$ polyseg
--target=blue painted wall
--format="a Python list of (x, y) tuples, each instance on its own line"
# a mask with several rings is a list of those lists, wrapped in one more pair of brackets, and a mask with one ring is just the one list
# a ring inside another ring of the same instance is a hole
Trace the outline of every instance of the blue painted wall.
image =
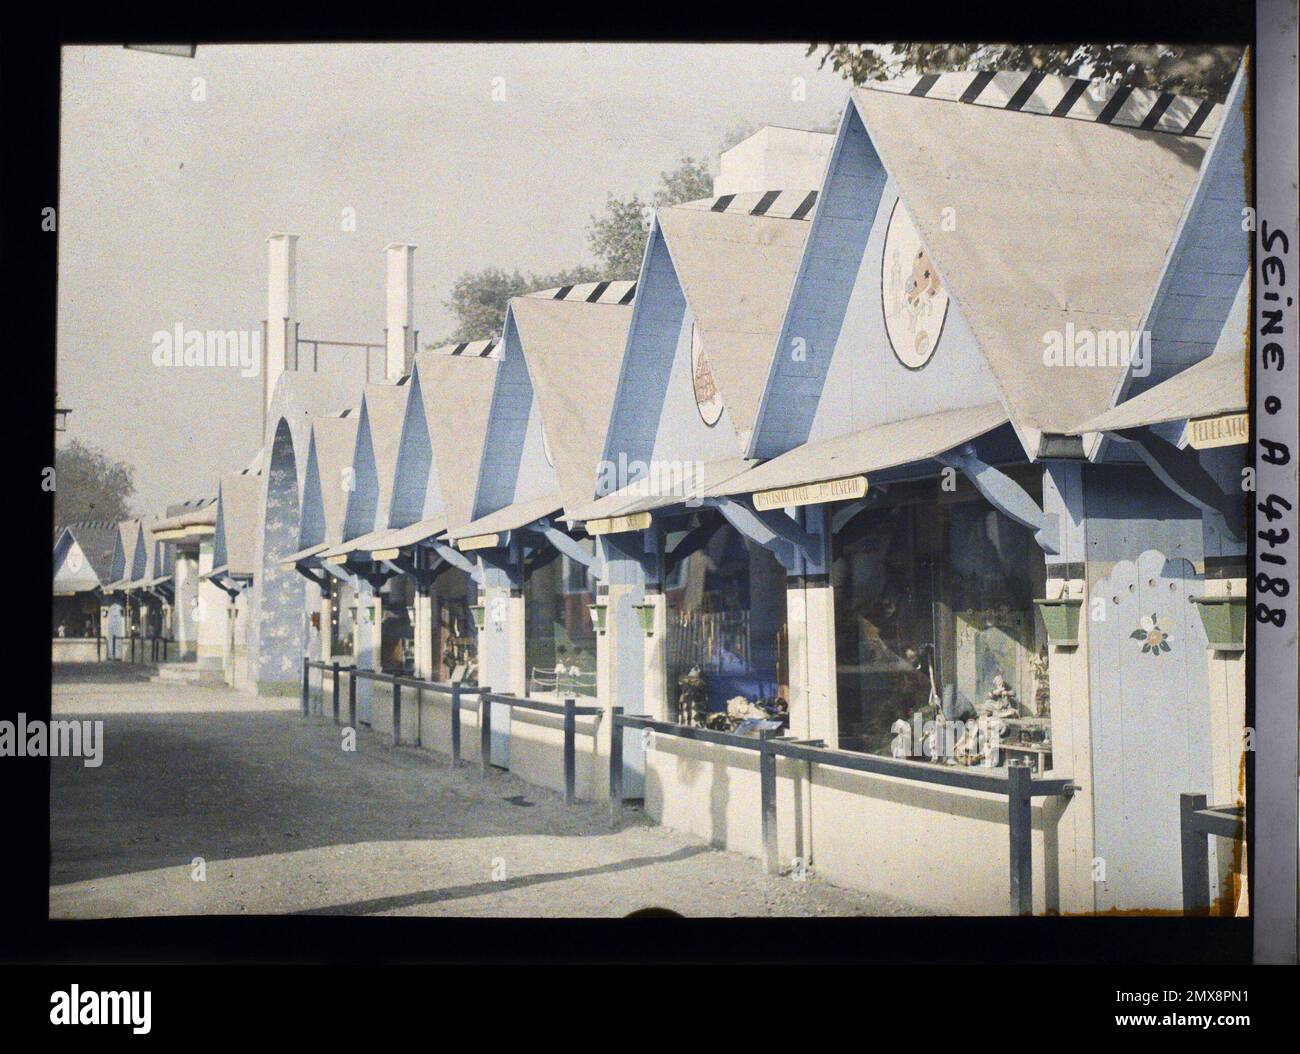
[(321, 488), (319, 461), (314, 431), (309, 443), (307, 465), (304, 478), (302, 498), (302, 509), (297, 544), (299, 549), (322, 543), (325, 538), (325, 521)]
[(369, 532), (384, 525), (380, 520), (378, 505), (379, 499), (379, 485), (372, 436), (368, 400), (363, 396), (352, 464), (354, 472), (354, 489), (348, 493), (342, 539), (347, 540)]
[[(609, 462), (691, 462), (735, 458), (743, 454), (730, 414), (725, 408), (714, 426), (706, 425), (698, 410), (694, 394), (691, 357), (694, 323), (663, 233), (655, 223), (650, 236), (639, 284), (604, 455)], [(631, 481), (635, 476), (620, 480), (619, 486)], [(707, 340), (701, 344), (707, 356)]]
[(787, 313), (750, 450), (752, 456), (774, 457), (808, 441), (826, 438), (887, 421), (949, 409), (998, 401), (997, 388), (957, 303), (950, 298), (942, 335), (930, 359), (920, 369), (908, 369), (892, 352), (883, 322), (881, 271), (885, 234), (899, 195), (854, 107), (850, 105), (842, 122)]
[(487, 437), (476, 490), (473, 516), (479, 518), (514, 503), (559, 493), (559, 485), (554, 469), (546, 458), (542, 437), (542, 424), (540, 412), (513, 316), (507, 312), (488, 423)]
[[(1211, 760), (1208, 664), (1204, 632), (1190, 597), (1202, 592), (1203, 580), (1193, 567), (1202, 557), (1201, 513), (1162, 488), (1143, 467), (1087, 466), (1083, 476), (1089, 609), (1081, 616), (1089, 618), (1088, 635), (1092, 740), (1095, 853), (1104, 861), (1106, 878), (1097, 887), (1098, 910), (1176, 909), (1181, 906), (1179, 794), (1210, 789)], [(1134, 639), (1133, 633), (1151, 627), (1141, 620), (1153, 619), (1169, 648), (1143, 652), (1144, 639)], [(1093, 604), (1100, 599), (1105, 618), (1098, 622)]]
[[(1153, 367), (1148, 377), (1129, 376), (1121, 383), (1120, 396), (1129, 399), (1210, 355), (1228, 318), (1249, 263), (1251, 233), (1242, 227), (1247, 190), (1244, 162), (1246, 139), (1243, 107), (1247, 84), (1240, 73), (1225, 107), (1222, 125), (1203, 164), (1202, 174), (1171, 249), (1164, 274), (1155, 295), (1149, 317)], [(1169, 149), (1178, 149), (1181, 143), (1173, 137)]]
[(439, 515), (442, 510), (441, 488), (433, 455), (419, 372), (414, 370), (408, 383), (411, 387), (407, 402), (396, 466), (392, 500), (388, 518), (389, 527), (399, 528)]

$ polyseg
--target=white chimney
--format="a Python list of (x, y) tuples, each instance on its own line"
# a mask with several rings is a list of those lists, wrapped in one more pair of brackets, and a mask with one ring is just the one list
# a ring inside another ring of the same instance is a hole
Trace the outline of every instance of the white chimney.
[(775, 190), (819, 190), (835, 139), (833, 134), (772, 126), (765, 126), (720, 155), (718, 176), (714, 181), (714, 196), (729, 194)]
[(296, 367), (292, 359), (295, 337), (294, 329), (297, 316), (296, 291), (296, 247), (299, 235), (274, 232), (268, 236), (267, 309), (265, 328), (263, 407), (264, 441), (267, 414), (276, 385), (282, 373), (291, 366)]
[(409, 371), (413, 364), (415, 337), (413, 323), (414, 245), (395, 243), (386, 247), (387, 267), (386, 296), (386, 356), (385, 373), (388, 380), (393, 383)]

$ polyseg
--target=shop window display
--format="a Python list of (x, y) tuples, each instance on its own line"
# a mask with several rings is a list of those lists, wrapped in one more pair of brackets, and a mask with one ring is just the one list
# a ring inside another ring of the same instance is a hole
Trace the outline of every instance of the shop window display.
[[(551, 546), (544, 546), (530, 556), (525, 571), (524, 590), (526, 618), (525, 645), (530, 695), (594, 695), (596, 691), (596, 635), (589, 609), (596, 601), (594, 583), (582, 564), (558, 553)], [(588, 551), (594, 553), (594, 544), (590, 538), (581, 542)]]
[(786, 622), (785, 571), (770, 553), (719, 519), (708, 543), (673, 567), (665, 584), (668, 630), (668, 676), (676, 707), (675, 720), (681, 723), (731, 728), (758, 721), (788, 723), (788, 676), (785, 672)]
[[(832, 580), (835, 590), (837, 677), (840, 746), (845, 749), (963, 763), (997, 763), (998, 751), (987, 749), (985, 732), (1050, 744), (1044, 634), (1032, 601), (1043, 594), (1046, 565), (1030, 531), (1008, 519), (968, 487), (935, 500), (935, 484), (897, 484), (883, 491), (836, 536)], [(934, 725), (949, 729), (936, 737)]]

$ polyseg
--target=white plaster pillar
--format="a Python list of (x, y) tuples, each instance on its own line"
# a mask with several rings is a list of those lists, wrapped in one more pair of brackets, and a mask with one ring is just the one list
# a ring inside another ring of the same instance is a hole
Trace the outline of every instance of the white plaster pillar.
[[(1058, 517), (1061, 553), (1047, 560), (1045, 587), (1046, 597), (1080, 598), (1078, 647), (1047, 646), (1052, 744), (1052, 774), (1071, 777), (1078, 788), (1069, 799), (1042, 799), (1041, 810), (1055, 821), (1060, 913), (1085, 914), (1096, 912), (1098, 881), (1094, 868), (1104, 867), (1104, 861), (1095, 861), (1091, 705), (1089, 678), (1089, 641), (1093, 612), (1087, 585), (1083, 473), (1080, 466), (1061, 463), (1047, 467), (1043, 476), (1043, 510)], [(1106, 607), (1098, 607), (1097, 614), (1105, 616)], [(1035, 902), (1041, 896), (1036, 883)]]
[(213, 569), (214, 540), (212, 536), (207, 536), (200, 542), (198, 562), (198, 573), (200, 580), (198, 588), (197, 641), (197, 661), (200, 668), (223, 669), (227, 644), (227, 612), (229, 597), (223, 590), (202, 577)]
[(197, 657), (197, 623), (196, 618), (199, 586), (197, 553), (191, 550), (176, 552), (174, 572), (175, 592), (174, 602), (175, 622), (175, 636), (177, 643), (177, 660), (192, 661)]
[(643, 677), (646, 714), (656, 720), (665, 721), (673, 720), (670, 707), (667, 664), (667, 599), (663, 592), (646, 592), (642, 603), (651, 609), (653, 632), (645, 639), (643, 655)]
[(328, 663), (333, 661), (333, 622), (335, 615), (335, 610), (332, 584), (320, 591), (319, 600), (319, 630), (318, 647), (319, 661)]
[(267, 239), (267, 310), (265, 328), (263, 403), (263, 442), (267, 441), (267, 414), (276, 385), (282, 373), (293, 365), (294, 326), (297, 315), (296, 292), (296, 250), (298, 235), (273, 232)]
[[(359, 670), (377, 671), (380, 666), (380, 659), (382, 624), (382, 598), (367, 580), (358, 576), (355, 580), (357, 615), (354, 630), (354, 662)], [(367, 679), (359, 679), (357, 683), (357, 701), (358, 723), (371, 724), (372, 682)]]
[(388, 380), (393, 383), (409, 371), (413, 362), (415, 337), (413, 325), (414, 245), (394, 243), (386, 247), (387, 278), (386, 283), (386, 358), (385, 373)]

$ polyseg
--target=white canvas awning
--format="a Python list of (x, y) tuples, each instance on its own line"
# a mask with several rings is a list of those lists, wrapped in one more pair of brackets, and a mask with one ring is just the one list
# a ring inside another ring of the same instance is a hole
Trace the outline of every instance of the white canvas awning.
[(739, 457), (704, 463), (700, 466), (682, 465), (679, 477), (646, 476), (573, 512), (568, 518), (576, 522), (628, 515), (696, 501), (752, 468), (757, 462)]
[(1244, 355), (1228, 353), (1210, 356), (1167, 380), (1091, 419), (1074, 429), (1068, 434), (1081, 435), (1088, 432), (1113, 431), (1243, 411), (1247, 409), (1247, 367)]
[(948, 411), (877, 425), (855, 432), (804, 445), (706, 490), (706, 496), (721, 497), (796, 486), (876, 472), (932, 458), (1007, 423), (1007, 413), (999, 402), (975, 407)]
[(455, 541), (471, 537), (502, 533), (522, 528), (542, 518), (556, 514), (561, 508), (561, 498), (557, 493), (538, 498), (512, 504), (448, 532), (448, 537)]
[(329, 543), (318, 543), (302, 549), (292, 554), (283, 557), (280, 561), (281, 566), (285, 568), (291, 568), (298, 563), (316, 557), (329, 547)]

